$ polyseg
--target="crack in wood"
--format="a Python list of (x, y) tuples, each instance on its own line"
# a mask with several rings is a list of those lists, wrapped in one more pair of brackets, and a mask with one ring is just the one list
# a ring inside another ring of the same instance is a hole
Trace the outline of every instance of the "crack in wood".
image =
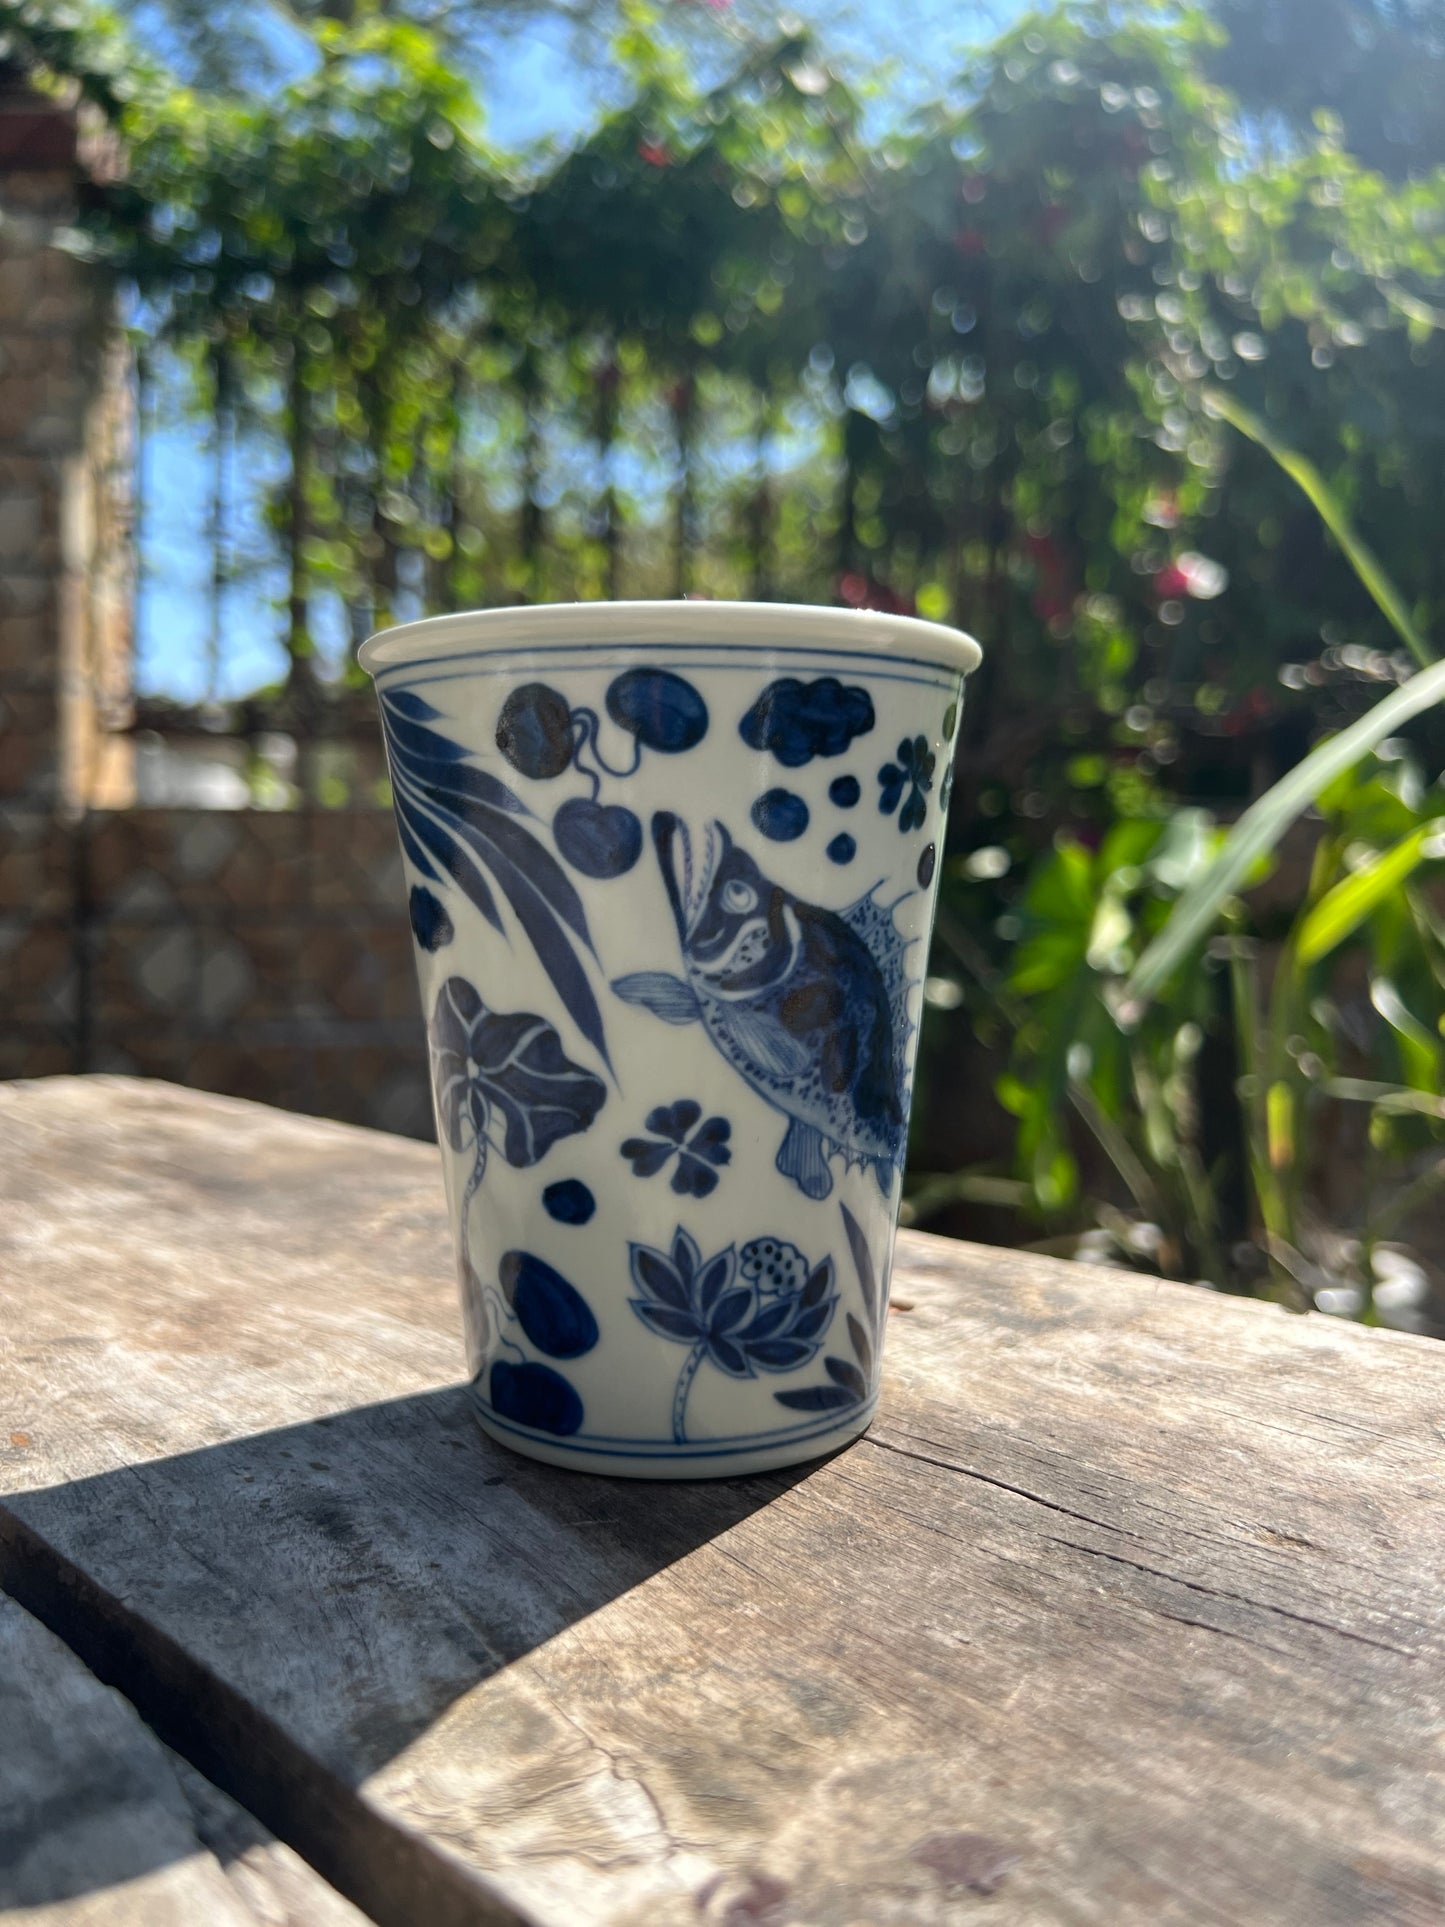
[(1162, 1570), (1105, 1550), (1049, 1535), (1053, 1542), (1084, 1554), (1120, 1565), (1213, 1599), (1230, 1602), (1272, 1614), (1329, 1634), (1413, 1661), (1419, 1657), (1416, 1651), (1303, 1614), (1273, 1603), (1187, 1579), (1181, 1575)]

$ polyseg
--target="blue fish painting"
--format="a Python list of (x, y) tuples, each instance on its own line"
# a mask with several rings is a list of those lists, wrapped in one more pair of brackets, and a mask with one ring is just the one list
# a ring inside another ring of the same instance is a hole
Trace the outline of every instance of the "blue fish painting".
[(661, 811), (652, 818), (651, 834), (681, 946), (684, 977), (649, 970), (620, 978), (611, 985), (616, 995), (672, 1024), (702, 1023), (716, 1048), (761, 1096), (790, 1120), (775, 1166), (813, 1200), (827, 1197), (834, 1187), (829, 1157), (871, 1167), (886, 1196), (903, 1162), (906, 1131), (907, 982), (902, 961), (907, 944), (894, 925), (891, 909), (875, 903), (871, 892), (837, 913), (805, 902), (768, 878), (718, 821), (709, 824), (697, 863), (688, 831), (677, 815)]

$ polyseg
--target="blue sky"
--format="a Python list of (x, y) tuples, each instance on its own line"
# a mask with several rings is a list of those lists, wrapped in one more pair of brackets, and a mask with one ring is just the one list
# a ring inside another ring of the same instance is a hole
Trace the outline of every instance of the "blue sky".
[[(137, 613), (138, 684), (141, 690), (196, 701), (209, 694), (236, 696), (284, 674), (285, 659), (278, 640), (285, 573), (267, 554), (259, 516), (264, 492), (279, 478), (277, 453), (257, 445), (239, 449), (229, 471), (244, 565), (224, 599), (219, 673), (208, 658), (211, 557), (208, 529), (212, 471), (204, 426), (185, 419), (161, 420), (146, 437), (141, 478), (141, 575)], [(879, 126), (906, 118), (911, 108), (935, 93), (966, 51), (1027, 11), (1022, 0), (856, 0), (855, 4), (814, 8), (807, 14), (828, 51), (853, 79), (878, 86), (872, 115)], [(501, 146), (523, 148), (543, 141), (563, 147), (580, 136), (608, 101), (613, 77), (587, 62), (564, 23), (544, 17), (499, 39), (483, 86), (489, 136)], [(340, 633), (321, 634), (322, 646), (342, 646)]]

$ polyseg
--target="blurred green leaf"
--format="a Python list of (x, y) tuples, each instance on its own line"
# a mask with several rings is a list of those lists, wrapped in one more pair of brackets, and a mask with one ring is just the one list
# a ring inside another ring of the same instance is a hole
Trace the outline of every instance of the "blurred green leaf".
[(1352, 766), (1411, 718), (1445, 700), (1445, 663), (1437, 663), (1411, 678), (1347, 729), (1319, 746), (1243, 814), (1210, 864), (1180, 897), (1163, 931), (1149, 946), (1124, 987), (1119, 1006), (1127, 1021), (1135, 1021), (1146, 1002), (1207, 936), (1226, 900), (1245, 882), (1254, 863), (1274, 849), (1287, 829), (1332, 779)]
[(1398, 889), (1426, 857), (1427, 850), (1439, 841), (1445, 828), (1444, 820), (1425, 824), (1328, 891), (1307, 913), (1298, 929), (1295, 948), (1299, 962), (1306, 967), (1317, 962), (1353, 933), (1389, 895)]
[(1268, 427), (1233, 395), (1217, 388), (1205, 389), (1205, 407), (1262, 447), (1304, 493), (1347, 556), (1356, 575), (1422, 668), (1434, 662), (1434, 654), (1417, 628), (1402, 597), (1376, 557), (1350, 524), (1344, 510), (1313, 464), (1306, 457), (1284, 446)]
[(1396, 1035), (1407, 1085), (1413, 1089), (1440, 1095), (1440, 1050), (1436, 1040), (1406, 1007), (1396, 988), (1388, 979), (1376, 976), (1370, 984), (1370, 1002)]

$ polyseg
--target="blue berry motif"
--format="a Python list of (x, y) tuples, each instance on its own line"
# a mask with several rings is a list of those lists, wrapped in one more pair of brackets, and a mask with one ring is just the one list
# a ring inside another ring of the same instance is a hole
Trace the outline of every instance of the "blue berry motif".
[(589, 1222), (595, 1213), (596, 1203), (593, 1193), (587, 1185), (577, 1178), (557, 1181), (546, 1186), (542, 1194), (543, 1207), (551, 1218), (558, 1223), (581, 1226)]
[(741, 736), (751, 749), (769, 753), (786, 768), (800, 768), (816, 757), (844, 755), (854, 738), (873, 729), (876, 715), (867, 689), (843, 685), (834, 677), (823, 677), (807, 684), (791, 677), (775, 681), (765, 689), (738, 725)]
[(782, 788), (775, 788), (766, 792), (754, 802), (751, 812), (752, 821), (761, 833), (772, 841), (782, 842), (795, 840), (807, 830), (810, 812), (803, 798)]

